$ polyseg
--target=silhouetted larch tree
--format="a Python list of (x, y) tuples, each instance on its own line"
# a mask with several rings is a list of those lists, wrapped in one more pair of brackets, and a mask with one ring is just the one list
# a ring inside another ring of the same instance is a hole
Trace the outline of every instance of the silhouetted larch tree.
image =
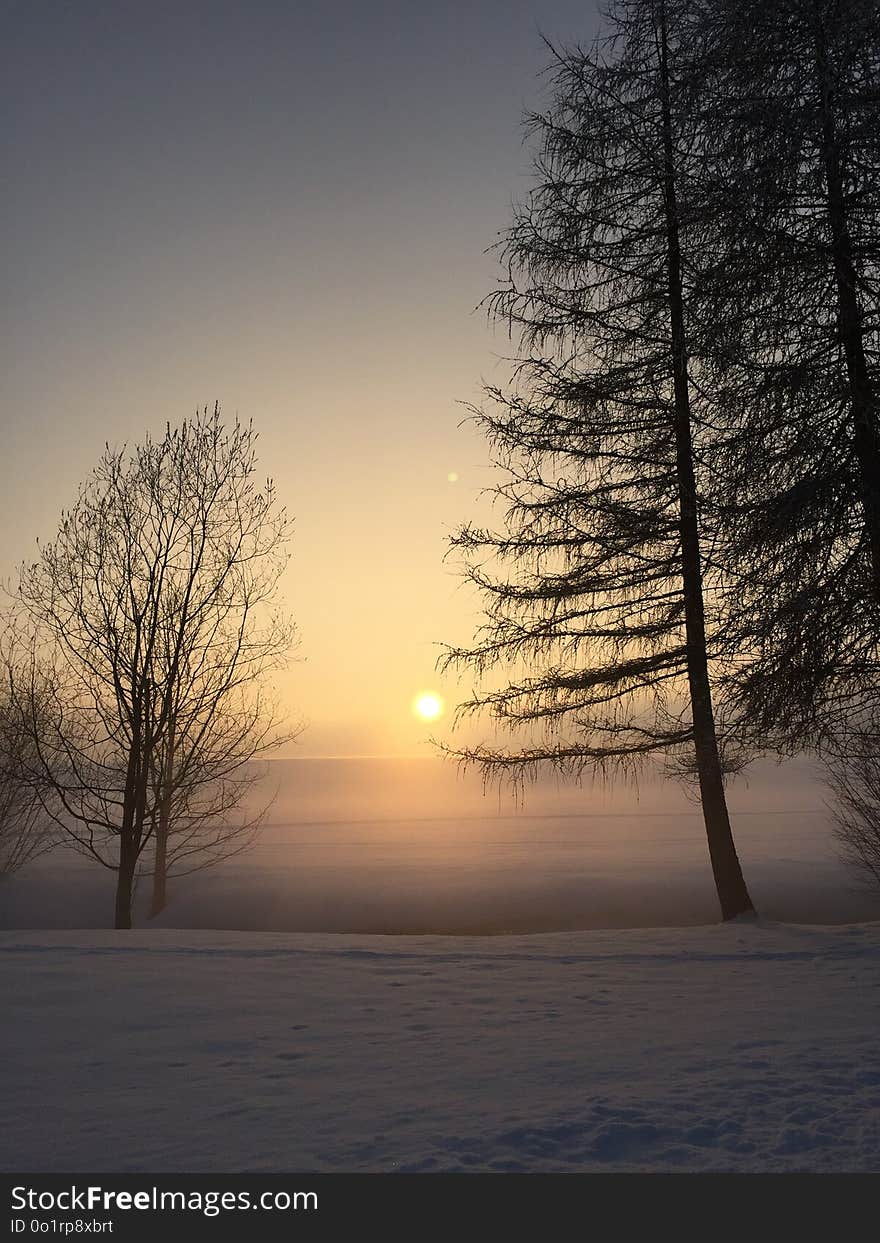
[(851, 717), (871, 710), (880, 671), (880, 447), (880, 13), (874, 0), (716, 0), (706, 8), (706, 131), (712, 138), (705, 168), (714, 203), (712, 255), (699, 284), (706, 370), (710, 371), (719, 431), (713, 490), (723, 514), (724, 558), (732, 571), (728, 636), (742, 659), (732, 685), (742, 722), (763, 745), (771, 740), (782, 749), (825, 744)]
[[(694, 94), (700, 46), (692, 6), (679, 0), (631, 0), (613, 7), (610, 38), (592, 52), (576, 49), (554, 54), (554, 101), (547, 114), (531, 117), (530, 128), (540, 139), (536, 186), (502, 242), (510, 280), (491, 300), (492, 311), (520, 334), (520, 353), (510, 391), (492, 389), (477, 417), (497, 451), (507, 479), (494, 490), (507, 509), (501, 532), (466, 526), (452, 542), (466, 557), (469, 577), (488, 599), (487, 623), (472, 649), (449, 651), (448, 662), (476, 671), (482, 682), (464, 711), (488, 710), (506, 726), (532, 734), (524, 747), (479, 746), (456, 753), (488, 774), (524, 775), (547, 763), (570, 775), (659, 753), (697, 775), (717, 892), (724, 919), (752, 910), (729, 824), (708, 667), (716, 633), (707, 612), (701, 537), (707, 509), (700, 491), (695, 443), (704, 404), (689, 372), (690, 297), (689, 254), (702, 229), (689, 204), (689, 183), (699, 172), (703, 143)], [(485, 686), (492, 670), (514, 680), (499, 688)]]
[(107, 448), (52, 542), (41, 547), (37, 561), (21, 567), (18, 598), (32, 650), (29, 685), (18, 692), (18, 708), (38, 760), (35, 776), (50, 788), (46, 809), (77, 847), (117, 873), (115, 927), (130, 928), (134, 878), (149, 845), (155, 847), (153, 913), (165, 903), (165, 877), (172, 865), (205, 865), (237, 848), (252, 825), (246, 817), (230, 821), (230, 814), (253, 778), (252, 761), (284, 738), (265, 690), (265, 676), (287, 658), (294, 629), (276, 607), (276, 588), (287, 558), (291, 521), (278, 505), (272, 483), (256, 483), (255, 433), (250, 425), (224, 428), (217, 406), (130, 450)]

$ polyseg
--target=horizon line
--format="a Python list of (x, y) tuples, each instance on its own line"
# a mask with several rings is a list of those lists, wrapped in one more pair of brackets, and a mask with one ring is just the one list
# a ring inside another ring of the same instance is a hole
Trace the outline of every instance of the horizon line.
[(433, 759), (442, 758), (442, 756), (432, 754), (386, 753), (378, 753), (368, 754), (342, 754), (338, 755), (328, 754), (278, 756), (265, 757), (269, 763), (289, 760), (303, 761), (314, 760), (371, 760), (392, 759), (396, 760), (405, 759)]

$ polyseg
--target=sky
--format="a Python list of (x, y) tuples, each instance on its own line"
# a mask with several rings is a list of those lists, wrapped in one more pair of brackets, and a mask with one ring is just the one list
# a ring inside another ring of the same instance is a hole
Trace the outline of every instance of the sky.
[[(47, 539), (105, 445), (136, 441), (219, 400), (226, 415), (255, 420), (262, 462), (297, 524), (285, 594), (300, 628), (300, 658), (277, 684), (292, 713), (309, 724), (296, 749), (303, 755), (421, 754), (469, 688), (434, 673), (439, 644), (471, 639), (480, 607), (444, 555), (450, 531), (476, 512), (478, 493), (493, 481), (488, 451), (472, 426), (460, 426), (484, 381), (503, 381), (512, 344), (475, 309), (497, 280), (497, 260), (487, 252), (530, 183), (530, 155), (522, 140), (522, 113), (542, 103), (543, 35), (564, 43), (591, 39), (596, 19), (591, 4), (572, 0), (446, 0), (442, 3), (263, 0), (201, 2), (6, 0), (2, 58), (3, 161), (9, 177), (3, 208), (2, 402), (4, 465), (0, 504), (0, 565), (6, 580), (37, 538)], [(410, 704), (423, 690), (440, 694), (448, 710), (436, 727), (415, 719)]]

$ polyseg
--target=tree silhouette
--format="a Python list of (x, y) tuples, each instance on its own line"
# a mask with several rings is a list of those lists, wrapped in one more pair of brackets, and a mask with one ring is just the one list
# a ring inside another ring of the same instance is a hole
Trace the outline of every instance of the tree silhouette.
[[(529, 733), (525, 745), (481, 745), (454, 752), (485, 772), (521, 777), (548, 763), (569, 775), (660, 754), (697, 776), (715, 882), (724, 919), (752, 910), (733, 842), (725, 797), (721, 751), (713, 708), (709, 661), (719, 640), (701, 544), (709, 507), (699, 487), (700, 460), (709, 450), (704, 397), (688, 365), (693, 312), (692, 256), (702, 245), (703, 218), (695, 210), (705, 140), (697, 122), (702, 47), (697, 7), (680, 0), (630, 0), (612, 9), (610, 37), (597, 49), (554, 52), (552, 107), (528, 122), (539, 143), (536, 186), (501, 242), (509, 280), (490, 300), (490, 311), (519, 334), (519, 352), (510, 389), (489, 389), (487, 405), (474, 413), (497, 451), (506, 479), (494, 491), (506, 510), (501, 531), (466, 525), (452, 543), (465, 557), (467, 575), (488, 600), (486, 624), (474, 647), (449, 651), (446, 662), (476, 673), (481, 682), (463, 712), (490, 712), (505, 726)], [(503, 671), (510, 681), (498, 687), (486, 683)]]
[(835, 734), (823, 758), (826, 782), (834, 797), (833, 820), (835, 835), (843, 858), (858, 871), (873, 889), (880, 885), (880, 726), (875, 709), (872, 714), (850, 723), (847, 728)]
[(155, 847), (153, 911), (164, 905), (166, 872), (185, 859), (188, 867), (211, 862), (237, 847), (253, 825), (247, 818), (229, 823), (228, 814), (253, 779), (252, 761), (287, 737), (265, 692), (265, 675), (287, 659), (294, 628), (274, 604), (292, 522), (277, 504), (273, 484), (256, 485), (255, 433), (251, 425), (224, 428), (217, 406), (130, 450), (107, 447), (51, 543), (41, 547), (37, 561), (21, 566), (18, 599), (31, 653), (26, 686), (18, 693), (19, 714), (32, 742), (38, 788), (50, 789), (44, 808), (79, 848), (117, 873), (115, 927), (130, 928), (134, 876), (151, 841)]
[(712, 489), (724, 518), (724, 556), (732, 574), (728, 636), (742, 658), (732, 683), (742, 722), (763, 745), (771, 740), (782, 749), (821, 744), (876, 699), (880, 630), (880, 427), (878, 421), (880, 318), (880, 29), (876, 4), (863, 0), (715, 0), (707, 9), (706, 130), (711, 137), (706, 178), (714, 204), (712, 253), (699, 284), (705, 365), (715, 399), (718, 440)]
[(52, 821), (46, 814), (38, 791), (33, 785), (34, 759), (32, 746), (28, 733), (21, 730), (14, 691), (7, 680), (0, 688), (0, 877), (9, 875), (54, 846), (59, 836)]

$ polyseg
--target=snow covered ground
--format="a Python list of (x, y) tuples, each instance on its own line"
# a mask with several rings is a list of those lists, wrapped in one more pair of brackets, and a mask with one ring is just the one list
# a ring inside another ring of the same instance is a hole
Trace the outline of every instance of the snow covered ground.
[(154, 929), (129, 933), (56, 931), (0, 933), (3, 1006), (0, 1166), (8, 1171), (195, 1172), (248, 1171), (879, 1171), (880, 1155), (880, 925), (811, 926), (741, 922), (697, 928), (587, 931), (487, 938), (177, 931)]
[[(213, 870), (172, 883), (170, 904), (157, 923), (131, 933), (96, 932), (112, 915), (113, 875), (63, 850), (0, 884), (0, 980), (5, 1011), (0, 1059), (0, 1169), (43, 1172), (762, 1170), (880, 1171), (880, 922), (880, 893), (862, 889), (838, 859), (822, 790), (808, 764), (759, 765), (730, 792), (737, 844), (762, 921), (720, 926), (700, 813), (673, 784), (646, 780), (638, 791), (543, 784), (516, 806), (433, 761), (311, 761), (273, 767), (280, 794), (255, 849)], [(136, 919), (143, 925), (148, 886), (142, 885)]]

